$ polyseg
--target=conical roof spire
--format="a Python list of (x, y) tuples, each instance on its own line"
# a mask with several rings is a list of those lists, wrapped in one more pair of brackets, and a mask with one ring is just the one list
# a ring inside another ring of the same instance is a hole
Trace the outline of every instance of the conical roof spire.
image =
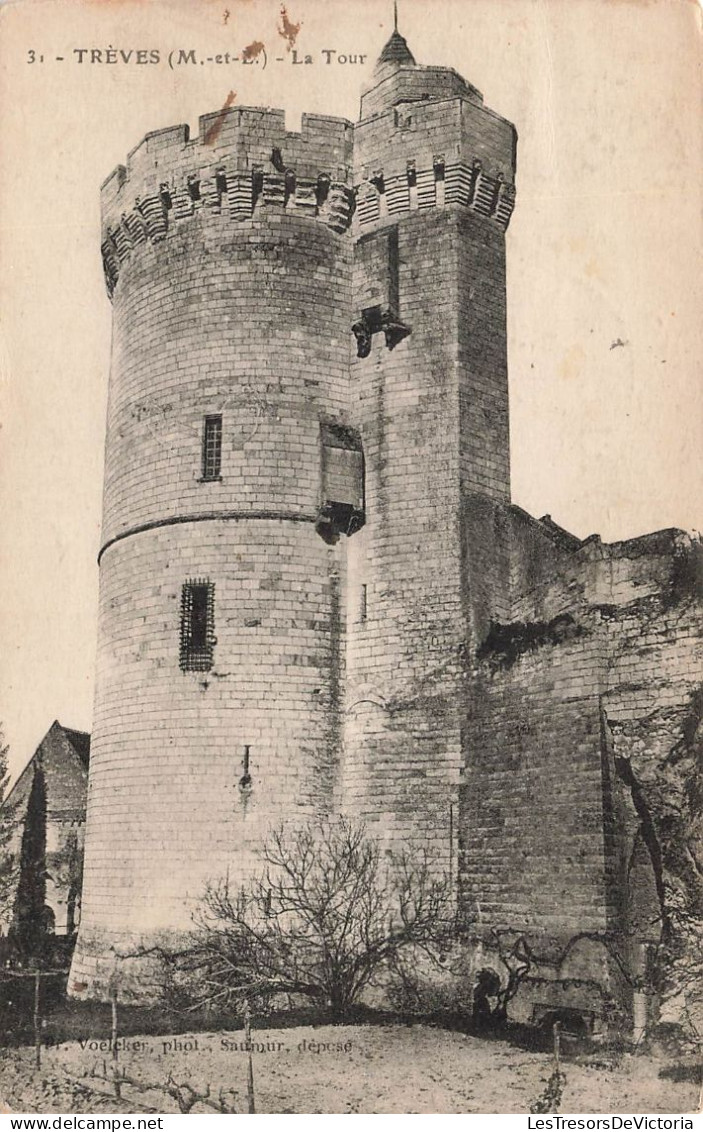
[(416, 66), (416, 62), (409, 48), (405, 39), (398, 31), (398, 11), (397, 0), (394, 0), (394, 31), (382, 50), (376, 65), (378, 67), (388, 63), (398, 66)]
[(416, 61), (410, 50), (404, 37), (395, 29), (391, 36), (385, 45), (379, 57), (377, 65), (388, 63), (393, 63), (397, 65), (405, 65), (416, 66)]

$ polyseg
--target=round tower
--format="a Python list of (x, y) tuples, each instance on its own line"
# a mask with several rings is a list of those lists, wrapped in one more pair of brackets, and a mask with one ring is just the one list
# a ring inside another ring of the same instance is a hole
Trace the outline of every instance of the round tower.
[(300, 133), (286, 133), (283, 112), (239, 108), (203, 117), (196, 139), (182, 126), (148, 134), (102, 188), (102, 248), (107, 288), (113, 304), (113, 342), (106, 443), (97, 668), (81, 925), (69, 986), (74, 996), (103, 996), (116, 953), (133, 952), (185, 930), (208, 882), (227, 875), (238, 884), (256, 864), (256, 850), (272, 825), (325, 813), (331, 804), (339, 750), (344, 571), (340, 535), (362, 524), (361, 455), (348, 408), (351, 285), (352, 127), (344, 120), (304, 115)]

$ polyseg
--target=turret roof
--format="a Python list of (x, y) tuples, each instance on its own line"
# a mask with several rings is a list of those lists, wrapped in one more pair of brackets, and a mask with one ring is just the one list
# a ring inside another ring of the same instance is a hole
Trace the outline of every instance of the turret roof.
[(409, 48), (405, 39), (396, 29), (392, 34), (384, 46), (377, 62), (377, 66), (387, 63), (391, 63), (401, 66), (416, 66), (416, 61)]

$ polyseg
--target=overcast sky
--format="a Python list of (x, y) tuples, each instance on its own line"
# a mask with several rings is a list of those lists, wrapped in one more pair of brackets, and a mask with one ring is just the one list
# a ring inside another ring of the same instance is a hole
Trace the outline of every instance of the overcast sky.
[[(700, 7), (685, 0), (400, 0), (400, 27), (419, 63), (453, 66), (483, 92), (486, 104), (515, 123), (518, 131), (517, 205), (507, 237), (513, 498), (537, 517), (546, 513), (581, 537), (597, 531), (609, 542), (665, 527), (701, 528), (701, 149)], [(55, 717), (68, 726), (91, 729), (104, 423), (110, 344), (110, 305), (104, 291), (99, 250), (99, 185), (145, 133), (217, 110), (233, 89), (237, 104), (283, 106), (294, 121), (302, 110), (357, 118), (359, 92), (392, 28), (392, 4), (374, 0), (289, 0), (288, 19), (301, 24), (296, 50), (315, 62), (296, 66), (277, 32), (281, 6), (262, 0), (189, 0), (185, 3), (22, 1), (0, 8), (0, 103), (3, 155), (0, 171), (0, 356), (2, 509), (0, 711), (15, 770), (24, 763)], [(227, 50), (235, 54), (255, 39), (267, 46), (267, 67), (207, 64), (170, 69), (165, 59), (172, 48), (193, 48), (205, 58)], [(159, 65), (79, 63), (77, 49), (159, 50)], [(364, 64), (326, 64), (323, 49), (368, 58)]]

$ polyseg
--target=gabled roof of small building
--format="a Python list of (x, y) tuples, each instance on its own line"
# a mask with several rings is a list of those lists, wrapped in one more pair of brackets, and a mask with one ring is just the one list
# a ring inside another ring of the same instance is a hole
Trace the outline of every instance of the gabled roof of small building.
[(56, 721), (58, 727), (61, 728), (66, 738), (74, 748), (86, 769), (88, 769), (90, 753), (90, 734), (65, 727)]
[(90, 745), (90, 734), (65, 727), (59, 721), (55, 720), (10, 790), (6, 800), (7, 804), (21, 807), (28, 798), (36, 765), (40, 763), (46, 776), (47, 814), (77, 813), (85, 812)]

